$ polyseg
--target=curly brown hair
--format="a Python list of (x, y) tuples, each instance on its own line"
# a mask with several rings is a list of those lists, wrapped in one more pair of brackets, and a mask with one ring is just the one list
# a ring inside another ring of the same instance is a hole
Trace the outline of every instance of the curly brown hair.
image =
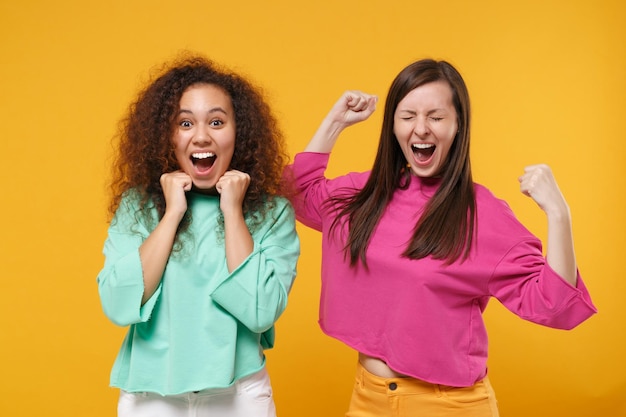
[[(249, 226), (253, 228), (264, 220), (267, 212), (273, 206), (273, 198), (281, 193), (281, 174), (288, 160), (282, 133), (260, 89), (241, 76), (216, 64), (203, 56), (185, 54), (159, 68), (153, 81), (142, 90), (129, 108), (126, 117), (121, 120), (116, 138), (118, 142), (115, 151), (110, 188), (111, 196), (109, 212), (112, 219), (125, 194), (129, 192), (137, 193), (140, 197), (140, 208), (136, 215), (150, 224), (149, 208), (156, 208), (160, 220), (165, 211), (165, 200), (160, 182), (161, 174), (181, 169), (174, 154), (172, 138), (181, 95), (190, 87), (199, 84), (210, 84), (220, 87), (230, 96), (235, 115), (236, 130), (235, 147), (230, 168), (250, 174), (250, 183), (244, 199), (243, 207)], [(187, 229), (191, 221), (189, 210), (179, 226), (178, 235)]]

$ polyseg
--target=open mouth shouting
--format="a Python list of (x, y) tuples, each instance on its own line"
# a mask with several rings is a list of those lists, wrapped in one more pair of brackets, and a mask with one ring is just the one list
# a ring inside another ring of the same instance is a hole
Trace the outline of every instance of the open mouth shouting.
[(195, 169), (198, 174), (204, 174), (209, 172), (213, 166), (217, 158), (215, 154), (211, 152), (200, 152), (196, 153), (192, 153), (190, 157), (191, 162)]
[(411, 145), (411, 146), (416, 163), (421, 164), (427, 164), (431, 159), (433, 155), (436, 148), (436, 145), (428, 143), (415, 143)]

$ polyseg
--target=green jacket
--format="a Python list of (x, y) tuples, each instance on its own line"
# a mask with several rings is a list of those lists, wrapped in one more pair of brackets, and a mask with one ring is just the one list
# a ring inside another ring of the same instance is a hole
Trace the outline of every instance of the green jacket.
[[(238, 379), (256, 372), (264, 366), (263, 349), (273, 347), (274, 324), (286, 307), (288, 294), (296, 274), (296, 265), (300, 249), (293, 210), (287, 200), (277, 197), (274, 209), (267, 213), (265, 221), (253, 231), (254, 249), (247, 259), (230, 274), (227, 269), (222, 227), (218, 226), (220, 213), (219, 198), (190, 192), (188, 196), (188, 208), (192, 214), (192, 223), (182, 237), (183, 248), (171, 254), (160, 284), (152, 297), (142, 307), (143, 281), (139, 247), (157, 224), (147, 225), (139, 216), (137, 198), (124, 197), (110, 226), (104, 248), (105, 264), (98, 276), (99, 293), (104, 313), (116, 324), (130, 327), (115, 362), (111, 375), (111, 385), (132, 392), (153, 392), (166, 395), (230, 386)], [(156, 220), (156, 210), (152, 214)]]

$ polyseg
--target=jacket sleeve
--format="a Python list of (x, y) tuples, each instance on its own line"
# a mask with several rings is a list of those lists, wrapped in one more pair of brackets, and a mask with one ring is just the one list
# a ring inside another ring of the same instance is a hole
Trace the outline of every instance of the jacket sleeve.
[(211, 295), (213, 300), (253, 332), (258, 333), (268, 332), (269, 337), (274, 324), (286, 307), (288, 294), (296, 275), (296, 266), (300, 251), (299, 239), (296, 232), (294, 214), (291, 205), (285, 200), (279, 199), (272, 217), (268, 216), (268, 221), (273, 221), (269, 228), (265, 228), (262, 237), (253, 235), (254, 241), (253, 251), (240, 266), (229, 274), (225, 278), (215, 289)]
[(572, 329), (598, 311), (591, 301), (589, 293), (577, 271), (577, 287), (572, 286), (549, 266), (542, 254), (541, 245), (539, 239), (528, 239), (514, 246), (499, 262), (489, 283), (489, 291), (495, 297), (508, 309), (525, 320), (550, 327), (561, 329)]
[(285, 182), (293, 185), (294, 190), (291, 200), (295, 210), (297, 220), (301, 222), (305, 225), (315, 230), (322, 231), (322, 206), (324, 202), (328, 200), (329, 195), (326, 186), (327, 181), (324, 175), (325, 170), (327, 166), (330, 154), (308, 152), (296, 154), (293, 164), (286, 168), (284, 178)]
[(142, 306), (141, 301), (144, 292), (143, 273), (138, 249), (150, 232), (140, 223), (135, 221), (135, 208), (128, 199), (123, 199), (108, 230), (108, 236), (105, 242), (103, 252), (105, 256), (105, 263), (97, 278), (99, 293), (102, 307), (107, 317), (117, 325), (124, 326), (149, 320), (153, 308), (161, 292), (161, 284), (151, 298)]

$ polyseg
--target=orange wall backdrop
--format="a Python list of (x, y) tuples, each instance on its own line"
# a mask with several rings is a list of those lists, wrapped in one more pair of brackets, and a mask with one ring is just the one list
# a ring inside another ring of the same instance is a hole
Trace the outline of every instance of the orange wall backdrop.
[[(331, 105), (345, 89), (361, 89), (384, 98), (391, 80), (404, 65), (423, 57), (447, 59), (458, 67), (468, 83), (473, 105), (473, 165), (476, 179), (507, 200), (519, 217), (537, 236), (546, 237), (545, 217), (533, 202), (519, 193), (517, 179), (526, 164), (550, 163), (573, 212), (578, 264), (600, 313), (569, 333), (522, 322), (493, 300), (486, 313), (490, 334), (490, 373), (504, 417), (548, 416), (626, 416), (626, 328), (624, 252), (626, 248), (625, 204), (626, 150), (624, 115), (626, 108), (626, 6), (622, 0), (425, 1), (323, 0), (308, 3), (288, 0), (242, 2), (126, 0), (91, 2), (70, 0), (10, 2), (0, 1), (0, 156), (1, 160), (0, 187), (0, 416), (113, 416), (118, 392), (108, 387), (108, 375), (125, 330), (107, 321), (100, 308), (95, 278), (103, 263), (101, 251), (106, 234), (106, 182), (112, 138), (117, 122), (152, 67), (186, 49), (200, 52), (247, 75), (264, 87), (285, 131), (291, 155), (302, 149)], [(277, 347), (267, 354), (280, 416), (342, 416), (349, 400), (357, 355), (340, 343), (323, 335), (317, 325), (320, 249), (320, 235), (299, 225), (303, 252), (288, 309), (278, 322)], [(331, 159), (330, 175), (369, 168), (375, 151), (382, 110), (369, 121), (346, 131)]]

